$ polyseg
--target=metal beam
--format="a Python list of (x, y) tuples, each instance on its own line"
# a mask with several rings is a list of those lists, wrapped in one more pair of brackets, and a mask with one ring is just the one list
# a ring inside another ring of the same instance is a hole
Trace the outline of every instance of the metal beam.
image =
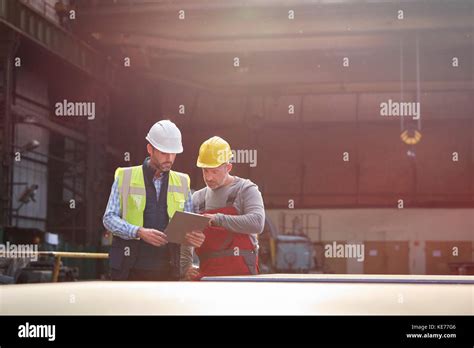
[(80, 40), (64, 29), (46, 19), (38, 12), (19, 1), (5, 0), (0, 0), (0, 22), (39, 45), (49, 52), (71, 64), (76, 68), (101, 82), (105, 83), (109, 86), (115, 86), (116, 72), (112, 62), (107, 60), (103, 57), (95, 50), (84, 42)]
[(84, 134), (79, 132), (75, 130), (61, 125), (61, 124), (51, 121), (44, 117), (39, 116), (35, 116), (27, 117), (30, 115), (25, 115), (23, 121), (21, 121), (21, 118), (19, 123), (21, 123), (38, 126), (39, 127), (44, 128), (61, 135), (82, 143), (87, 142), (87, 138)]
[(101, 38), (101, 42), (105, 44), (129, 47), (143, 47), (158, 48), (165, 51), (178, 52), (188, 54), (233, 54), (241, 52), (288, 52), (303, 51), (326, 50), (361, 50), (365, 48), (376, 47), (389, 47), (393, 46), (393, 42), (387, 37), (371, 35), (372, 36), (365, 36), (343, 35), (329, 38), (325, 37), (278, 38), (258, 39), (234, 39), (208, 40), (204, 41), (196, 40), (191, 41), (187, 40), (180, 40), (163, 38), (154, 36), (140, 35), (130, 35), (125, 40), (121, 34), (110, 34)]
[[(196, 41), (250, 39), (271, 39), (292, 38), (296, 39), (308, 37), (343, 35), (362, 35), (413, 31), (442, 30), (470, 30), (472, 23), (472, 4), (453, 1), (448, 4), (434, 2), (428, 6), (419, 2), (412, 2), (408, 4), (369, 4), (360, 3), (356, 5), (339, 4), (338, 6), (310, 6), (295, 12), (295, 20), (288, 20), (286, 10), (294, 8), (288, 5), (285, 11), (276, 7), (257, 11), (245, 10), (191, 12), (186, 14), (185, 20), (178, 20), (178, 10), (174, 13), (160, 13), (159, 11), (127, 12), (115, 14), (115, 7), (110, 6), (102, 15), (100, 11), (80, 11), (78, 30), (91, 33), (110, 34), (122, 33), (126, 35), (139, 34), (170, 40)], [(406, 18), (398, 21), (397, 14), (398, 7), (406, 12)], [(137, 5), (129, 10), (135, 11), (141, 6)], [(207, 4), (201, 3), (196, 6), (203, 7)], [(159, 9), (158, 4), (149, 5)]]
[[(211, 84), (200, 81), (189, 81), (183, 82), (182, 79), (163, 74), (142, 74), (142, 76), (152, 80), (164, 80), (180, 85), (196, 87), (197, 85), (200, 90), (205, 90), (215, 95), (226, 96), (249, 95), (267, 95), (272, 96), (276, 95), (280, 96), (324, 94), (369, 93), (400, 92), (400, 81), (371, 82), (359, 82), (349, 83), (345, 82), (327, 83), (313, 83), (279, 84), (276, 88), (274, 84), (258, 84), (252, 85), (232, 86), (220, 84)], [(465, 91), (470, 90), (474, 91), (474, 84), (470, 79), (463, 81), (430, 81), (422, 82), (422, 87), (424, 91)], [(404, 87), (406, 91), (416, 91), (417, 86), (416, 81), (406, 81)]]
[[(158, 2), (128, 0), (125, 4), (116, 3), (101, 5), (100, 1), (91, 6), (83, 6), (79, 3), (82, 15), (115, 15), (124, 14), (128, 15), (140, 13), (167, 12), (176, 12), (182, 10), (200, 11), (219, 10), (251, 9), (296, 8), (306, 7), (337, 6), (350, 6), (354, 5), (359, 6), (394, 5), (413, 5), (426, 3), (424, 1), (404, 0), (380, 0), (376, 1), (368, 0), (269, 0), (228, 0), (224, 1), (220, 0), (209, 0), (205, 1), (187, 0), (164, 1)], [(471, 4), (469, 0), (463, 0), (459, 1), (451, 0), (450, 3), (463, 4), (467, 5)], [(429, 6), (441, 5), (435, 2)]]

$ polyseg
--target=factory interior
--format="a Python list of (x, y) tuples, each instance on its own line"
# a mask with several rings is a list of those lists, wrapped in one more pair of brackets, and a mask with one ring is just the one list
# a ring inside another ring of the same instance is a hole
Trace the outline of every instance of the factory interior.
[[(272, 0), (251, 1), (37, 0), (0, 0), (0, 135), (1, 157), (0, 243), (34, 243), (46, 254), (35, 262), (0, 258), (1, 284), (109, 280), (108, 257), (56, 257), (54, 252), (107, 255), (113, 234), (104, 227), (103, 220), (116, 168), (140, 165), (147, 155), (145, 134), (156, 121), (169, 119), (181, 130), (184, 152), (177, 155), (172, 169), (189, 175), (193, 192), (206, 186), (196, 161), (201, 143), (212, 136), (224, 137), (235, 153), (232, 174), (257, 184), (265, 205), (265, 227), (259, 238), (259, 267), (262, 274), (474, 276), (474, 3), (470, 1), (374, 1)], [(412, 114), (403, 116), (403, 110), (394, 108), (396, 102), (406, 102)]]

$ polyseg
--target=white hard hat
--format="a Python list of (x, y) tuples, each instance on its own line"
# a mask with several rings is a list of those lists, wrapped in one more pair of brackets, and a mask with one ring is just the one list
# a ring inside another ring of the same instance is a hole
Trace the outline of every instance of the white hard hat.
[(182, 153), (183, 149), (181, 139), (181, 133), (177, 126), (172, 122), (168, 120), (161, 120), (153, 125), (150, 129), (145, 139), (155, 148), (162, 152), (167, 153)]

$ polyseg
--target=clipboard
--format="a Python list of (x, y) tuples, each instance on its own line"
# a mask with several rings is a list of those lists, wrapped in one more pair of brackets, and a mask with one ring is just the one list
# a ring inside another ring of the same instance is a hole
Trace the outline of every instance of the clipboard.
[(180, 244), (186, 244), (185, 234), (194, 230), (203, 230), (208, 226), (211, 219), (202, 215), (193, 213), (186, 212), (176, 211), (169, 223), (164, 232), (167, 236), (168, 242)]

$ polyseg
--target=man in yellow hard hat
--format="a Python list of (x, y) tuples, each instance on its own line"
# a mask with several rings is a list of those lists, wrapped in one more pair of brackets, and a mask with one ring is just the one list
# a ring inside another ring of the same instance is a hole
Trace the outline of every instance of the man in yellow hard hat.
[(257, 235), (263, 231), (265, 218), (264, 206), (262, 196), (256, 184), (248, 180), (230, 174), (233, 166), (231, 162), (233, 155), (229, 144), (220, 137), (214, 136), (203, 143), (200, 147), (197, 165), (202, 171), (206, 187), (194, 193), (192, 199), (195, 212), (211, 217), (210, 226), (204, 230), (205, 240), (201, 246), (195, 249), (196, 253), (199, 258), (199, 270), (189, 267), (186, 273), (186, 279), (198, 279), (203, 276), (258, 274), (258, 244)]
[(163, 232), (176, 211), (192, 211), (190, 177), (186, 174), (171, 170), (177, 154), (183, 152), (181, 133), (175, 124), (167, 119), (154, 124), (146, 137), (148, 156), (141, 165), (117, 169), (108, 204), (103, 219), (104, 227), (113, 233), (113, 238), (109, 258), (112, 280), (177, 280), (181, 278), (185, 270), (181, 262), (185, 263), (188, 255), (192, 255), (192, 246), (199, 247), (204, 240), (204, 234), (200, 231), (189, 231), (186, 236), (186, 246), (167, 242), (167, 235)]

